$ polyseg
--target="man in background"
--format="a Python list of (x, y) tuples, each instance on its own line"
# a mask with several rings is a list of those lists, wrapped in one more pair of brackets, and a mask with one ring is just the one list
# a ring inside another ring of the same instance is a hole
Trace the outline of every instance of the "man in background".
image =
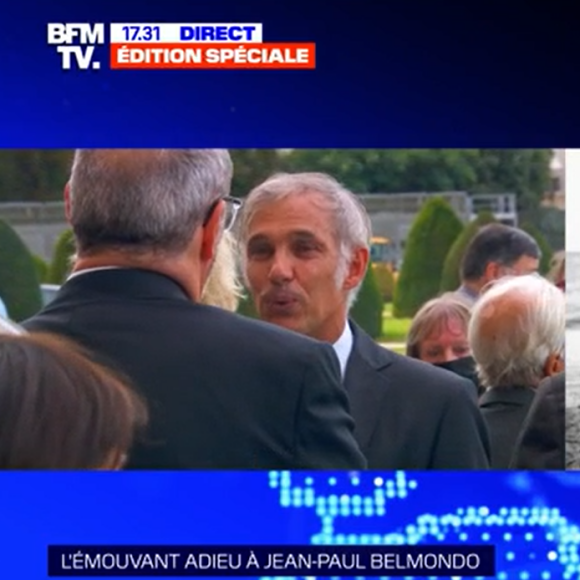
[(462, 283), (459, 289), (455, 293), (457, 297), (472, 307), (478, 299), (483, 288), (491, 282), (507, 275), (524, 275), (537, 272), (541, 256), (541, 251), (536, 241), (528, 234), (520, 229), (500, 224), (491, 224), (484, 227), (477, 233), (468, 246), (463, 258), (460, 272)]
[(525, 420), (517, 441), (511, 467), (516, 469), (529, 470), (566, 470), (566, 397), (565, 372), (556, 375), (548, 377), (539, 385), (536, 395)]
[(488, 441), (483, 420), (471, 393), (473, 386), (465, 379), (429, 364), (394, 353), (380, 346), (347, 317), (369, 265), (369, 244), (371, 233), (369, 218), (356, 196), (325, 174), (278, 174), (254, 189), (245, 200), (240, 229), (245, 276), (259, 315), (264, 320), (332, 345), (340, 361), (344, 384), (349, 395), (356, 426), (355, 435), (371, 469), (479, 469), (488, 467)]

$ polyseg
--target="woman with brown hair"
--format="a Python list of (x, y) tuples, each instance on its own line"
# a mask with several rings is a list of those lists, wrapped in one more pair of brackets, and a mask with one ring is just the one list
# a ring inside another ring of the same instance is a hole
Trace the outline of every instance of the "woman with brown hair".
[(0, 469), (121, 469), (130, 450), (137, 429), (145, 425), (148, 417), (145, 405), (124, 380), (94, 362), (78, 347), (64, 339), (42, 334), (0, 334)]

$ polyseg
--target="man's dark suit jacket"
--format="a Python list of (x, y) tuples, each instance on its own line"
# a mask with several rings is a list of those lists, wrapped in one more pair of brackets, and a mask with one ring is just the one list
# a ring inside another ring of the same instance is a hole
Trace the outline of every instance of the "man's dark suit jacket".
[(125, 373), (149, 402), (152, 419), (147, 435), (147, 442), (136, 444), (127, 468), (160, 469), (360, 469), (367, 466), (353, 436), (353, 421), (348, 411), (348, 399), (341, 383), (338, 361), (332, 347), (274, 326), (242, 317), (213, 307), (192, 303), (178, 284), (166, 276), (144, 270), (110, 269), (79, 274), (65, 283), (53, 302), (23, 325), (29, 331), (44, 331), (69, 336), (94, 352), (99, 360)]
[(491, 442), (491, 465), (493, 469), (509, 469), (516, 446), (517, 439), (536, 392), (533, 388), (526, 387), (514, 387), (510, 388), (490, 388), (480, 397), (480, 407), (488, 428)]
[(517, 442), (513, 460), (511, 467), (518, 469), (562, 470), (566, 468), (566, 440), (565, 377), (565, 372), (543, 380), (539, 386), (524, 423)]
[(484, 423), (473, 396), (473, 386), (468, 380), (424, 362), (394, 353), (377, 344), (355, 324), (350, 322), (354, 340), (353, 349), (347, 364), (344, 383), (351, 401), (351, 411), (356, 422), (355, 435), (371, 469), (486, 469), (489, 465), (489, 443)]

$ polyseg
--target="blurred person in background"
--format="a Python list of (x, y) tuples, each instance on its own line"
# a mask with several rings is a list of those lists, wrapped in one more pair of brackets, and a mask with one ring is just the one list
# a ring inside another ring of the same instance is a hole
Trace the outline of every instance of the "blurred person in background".
[(555, 285), (563, 291), (565, 291), (565, 284), (566, 272), (565, 263), (566, 261), (564, 251), (554, 257), (548, 277)]
[(505, 276), (515, 276), (531, 274), (538, 271), (541, 255), (540, 249), (533, 237), (520, 229), (500, 224), (492, 224), (482, 227), (471, 241), (466, 250), (462, 262), (460, 272), (462, 283), (459, 289), (455, 292), (456, 296), (472, 307), (478, 299), (483, 288), (493, 281)]
[(135, 437), (147, 421), (147, 411), (144, 403), (131, 389), (125, 380), (93, 362), (71, 342), (49, 335), (15, 335), (0, 334), (0, 469), (122, 469)]
[(566, 470), (566, 445), (565, 372), (556, 375), (548, 377), (542, 381), (538, 387), (536, 395), (523, 425), (515, 447), (515, 452), (510, 467), (515, 469), (530, 470)]
[(222, 308), (230, 311), (235, 312), (243, 295), (243, 287), (238, 278), (238, 250), (235, 237), (230, 232), (226, 231), (217, 246), (216, 255), (201, 295), (201, 303)]
[(538, 275), (517, 276), (499, 279), (485, 291), (474, 307), (469, 328), (469, 340), (481, 383), (486, 389), (480, 400), (480, 406), (490, 433), (492, 449), (492, 468), (507, 469), (511, 463), (520, 430), (536, 394), (537, 387), (544, 378), (552, 376), (564, 371), (565, 315), (565, 295), (550, 282)]
[(337, 358), (331, 347), (269, 325), (199, 303), (222, 235), (233, 226), (240, 200), (229, 196), (234, 167), (227, 149), (161, 149), (76, 151), (69, 185), (65, 190), (66, 211), (74, 232), (77, 257), (73, 272), (49, 306), (23, 325), (27, 329), (66, 335), (82, 343), (111, 367), (126, 373), (147, 399), (152, 413), (146, 440), (135, 446), (126, 467), (140, 469), (359, 469), (367, 466), (354, 438), (347, 396), (341, 384)]
[(356, 426), (355, 434), (371, 469), (479, 469), (488, 467), (488, 441), (483, 420), (471, 393), (472, 385), (465, 379), (426, 363), (390, 351), (379, 345), (349, 318), (349, 311), (357, 296), (369, 263), (371, 229), (369, 217), (357, 197), (328, 175), (316, 173), (277, 174), (255, 188), (245, 200), (239, 227), (243, 250), (242, 255), (245, 278), (260, 317), (264, 320), (332, 345), (340, 361), (344, 384), (349, 395)]
[(0, 334), (11, 334), (16, 335), (23, 334), (26, 332), (20, 326), (8, 319), (0, 317)]
[(424, 304), (413, 318), (407, 337), (406, 354), (412, 358), (419, 359), (467, 378), (471, 381), (473, 395), (477, 398), (483, 391), (479, 384), (475, 362), (472, 356), (468, 338), (468, 328), (470, 317), (470, 309), (465, 303), (455, 297), (454, 293), (448, 293)]

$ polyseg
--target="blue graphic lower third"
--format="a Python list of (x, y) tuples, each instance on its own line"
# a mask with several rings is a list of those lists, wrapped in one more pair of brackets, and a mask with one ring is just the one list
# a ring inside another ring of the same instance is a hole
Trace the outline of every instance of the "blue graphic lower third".
[[(78, 473), (7, 473), (2, 475), (0, 567), (6, 577), (46, 578), (49, 572), (70, 577), (111, 575), (115, 566), (122, 565), (114, 574), (145, 578), (153, 576), (250, 576), (263, 579), (328, 577), (335, 578), (496, 578), (500, 580), (580, 580), (580, 501), (580, 472), (387, 472), (160, 472)], [(247, 566), (250, 551), (257, 557), (252, 566)], [(360, 567), (347, 570), (348, 562), (358, 562)], [(469, 565), (458, 556), (472, 554)], [(495, 573), (482, 566), (485, 562), (493, 564)], [(476, 568), (473, 554), (478, 555), (481, 567)]]

